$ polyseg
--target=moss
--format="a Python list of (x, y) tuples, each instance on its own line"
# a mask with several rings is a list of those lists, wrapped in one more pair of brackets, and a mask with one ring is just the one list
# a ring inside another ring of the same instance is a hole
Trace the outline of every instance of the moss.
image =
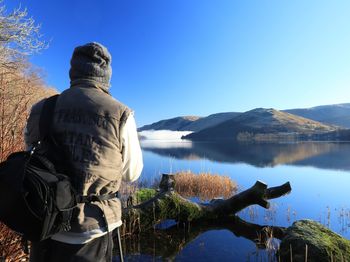
[(171, 218), (180, 221), (191, 221), (197, 219), (202, 216), (202, 210), (197, 204), (189, 202), (185, 200), (175, 193), (171, 193), (168, 197), (159, 200), (158, 209), (160, 219), (167, 219)]
[(146, 201), (154, 197), (157, 193), (155, 189), (147, 188), (143, 188), (136, 191), (135, 195), (136, 197), (137, 203), (141, 203)]
[[(143, 228), (143, 230), (147, 230), (151, 228), (156, 224), (166, 219), (173, 219), (177, 221), (185, 222), (192, 221), (198, 219), (202, 217), (203, 213), (202, 209), (197, 204), (190, 202), (183, 198), (175, 192), (169, 192), (159, 198), (154, 200), (154, 202), (147, 204), (141, 209), (137, 209), (137, 213), (133, 214), (129, 214), (128, 219), (132, 221), (139, 219), (140, 224)], [(137, 200), (141, 203), (146, 201), (155, 196), (157, 193), (154, 189), (144, 189), (137, 191), (135, 195)]]
[(180, 221), (186, 220), (190, 221), (194, 220), (199, 219), (203, 214), (202, 210), (196, 205), (188, 202), (184, 202), (186, 203), (183, 203), (180, 214), (181, 214)]
[(290, 249), (292, 249), (293, 261), (305, 261), (306, 244), (308, 248), (308, 261), (350, 261), (350, 241), (335, 233), (317, 222), (310, 220), (303, 220), (297, 221), (287, 230), (287, 232), (281, 243), (280, 250), (281, 259), (290, 257)]

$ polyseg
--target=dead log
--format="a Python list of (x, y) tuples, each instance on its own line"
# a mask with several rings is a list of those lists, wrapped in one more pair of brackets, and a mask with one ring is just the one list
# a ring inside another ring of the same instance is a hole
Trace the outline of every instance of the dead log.
[(267, 209), (271, 206), (268, 200), (280, 197), (289, 193), (290, 193), (291, 189), (290, 183), (288, 182), (280, 186), (268, 188), (266, 184), (258, 180), (252, 187), (242, 192), (237, 194), (226, 200), (221, 199), (212, 201), (210, 205), (205, 206), (206, 211), (216, 213), (220, 215), (226, 216), (228, 214), (234, 214), (251, 205), (256, 204)]
[(172, 219), (178, 222), (185, 222), (200, 223), (204, 221), (216, 220), (235, 215), (236, 213), (249, 206), (257, 204), (264, 208), (269, 208), (270, 205), (268, 200), (276, 198), (288, 194), (291, 190), (291, 186), (288, 182), (280, 186), (268, 188), (265, 183), (258, 181), (250, 188), (233, 196), (228, 199), (216, 199), (207, 204), (199, 204), (184, 198), (174, 191), (174, 181), (173, 176), (164, 174), (160, 186), (159, 192), (149, 200), (137, 205), (128, 207), (123, 210), (124, 225), (126, 226), (125, 231), (130, 233), (144, 231), (154, 228), (155, 225), (166, 219)]

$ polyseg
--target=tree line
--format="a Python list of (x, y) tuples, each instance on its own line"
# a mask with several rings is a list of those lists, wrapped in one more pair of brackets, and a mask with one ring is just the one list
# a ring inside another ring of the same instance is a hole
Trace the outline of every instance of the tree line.
[[(43, 71), (28, 61), (30, 56), (48, 48), (48, 43), (42, 39), (40, 32), (40, 27), (33, 18), (29, 17), (26, 9), (17, 8), (8, 12), (4, 4), (0, 0), (0, 162), (4, 161), (10, 153), (24, 149), (24, 137), (23, 137), (26, 121), (32, 105), (41, 99), (57, 93), (56, 89), (48, 87), (43, 78)], [(22, 252), (21, 238), (16, 233), (11, 231), (4, 225), (0, 222), (0, 260), (5, 259), (5, 261), (19, 261), (27, 255)]]

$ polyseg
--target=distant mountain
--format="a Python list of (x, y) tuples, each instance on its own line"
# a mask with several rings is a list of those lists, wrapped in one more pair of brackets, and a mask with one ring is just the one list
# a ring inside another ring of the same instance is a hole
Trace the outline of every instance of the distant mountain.
[(181, 131), (185, 130), (188, 131), (192, 131), (186, 128), (186, 127), (195, 121), (200, 119), (200, 117), (196, 116), (183, 116), (181, 117), (177, 117), (156, 122), (149, 125), (142, 126), (142, 127), (138, 129), (138, 131), (153, 130), (162, 130)]
[(213, 126), (233, 118), (241, 114), (242, 113), (230, 112), (225, 113), (219, 113), (210, 115), (206, 117), (198, 117), (192, 116), (178, 117), (170, 119), (163, 120), (149, 125), (146, 125), (138, 129), (138, 131), (153, 130), (161, 130), (184, 131), (199, 131), (206, 128)]
[(185, 139), (198, 140), (228, 140), (226, 139), (245, 141), (260, 141), (286, 139), (303, 139), (308, 136), (323, 134), (337, 130), (337, 128), (333, 126), (327, 125), (308, 119), (285, 112), (272, 109), (257, 108), (238, 115), (238, 116), (214, 126), (195, 132), (184, 137)]
[(179, 117), (164, 120), (139, 128), (139, 131), (150, 130), (194, 131), (185, 138), (196, 140), (234, 139), (243, 140), (275, 140), (289, 138), (293, 139), (326, 140), (350, 140), (350, 130), (344, 128), (350, 128), (350, 103), (346, 104), (340, 104), (319, 106), (310, 108), (292, 109), (280, 111), (273, 109), (265, 109), (259, 108), (244, 113), (230, 112), (213, 114), (206, 117), (191, 116)]
[(206, 117), (200, 118), (198, 120), (194, 121), (186, 127), (188, 131), (199, 131), (203, 129), (211, 127), (226, 121), (235, 117), (241, 114), (242, 113), (232, 112), (227, 112), (225, 113), (219, 113), (210, 115)]
[(343, 104), (327, 105), (301, 109), (295, 109), (283, 110), (289, 113), (307, 118), (324, 123), (329, 124), (335, 125), (343, 127), (350, 128), (350, 103), (345, 103)]

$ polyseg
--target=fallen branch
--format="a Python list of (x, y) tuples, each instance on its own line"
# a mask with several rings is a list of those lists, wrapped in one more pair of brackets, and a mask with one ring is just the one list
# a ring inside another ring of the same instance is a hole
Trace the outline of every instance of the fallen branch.
[(173, 175), (164, 174), (160, 184), (160, 192), (150, 199), (138, 205), (130, 206), (123, 210), (124, 219), (129, 226), (128, 232), (142, 231), (152, 229), (157, 224), (166, 219), (173, 219), (178, 222), (182, 222), (203, 223), (203, 221), (208, 221), (217, 219), (222, 220), (235, 214), (248, 206), (256, 204), (268, 209), (271, 204), (267, 201), (288, 194), (291, 190), (291, 186), (288, 182), (280, 186), (268, 188), (265, 183), (258, 181), (250, 188), (227, 199), (216, 199), (207, 204), (199, 204), (184, 198), (174, 191), (175, 180)]

